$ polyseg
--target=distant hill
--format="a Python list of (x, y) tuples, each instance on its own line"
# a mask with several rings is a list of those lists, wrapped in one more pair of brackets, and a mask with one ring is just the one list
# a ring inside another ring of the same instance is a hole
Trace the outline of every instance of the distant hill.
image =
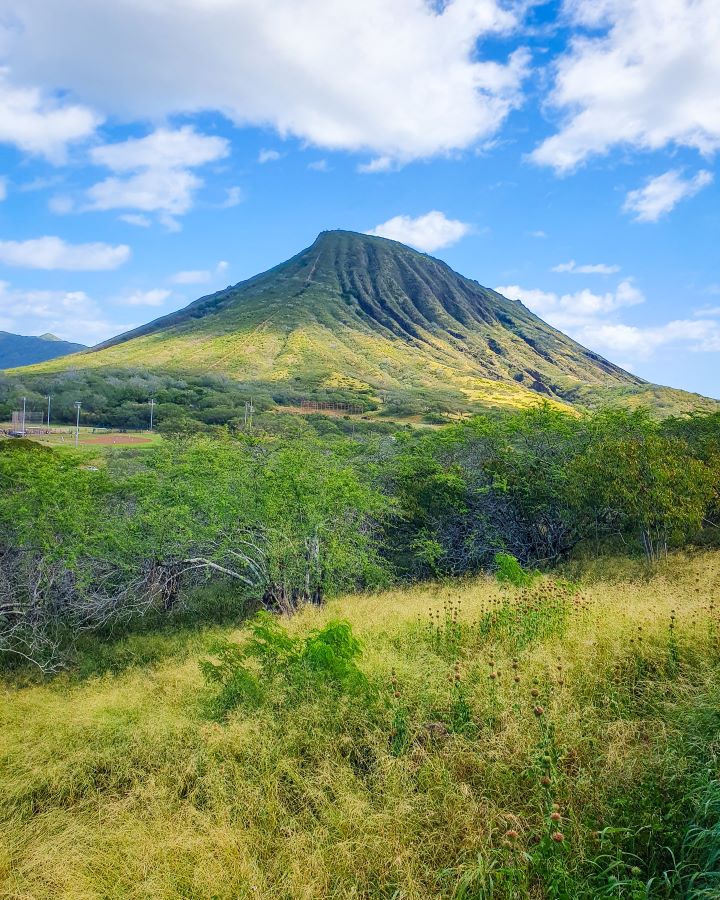
[(64, 341), (54, 335), (48, 333), (38, 336), (26, 336), (0, 331), (0, 369), (25, 366), (46, 361), (87, 349), (85, 345)]
[[(72, 359), (72, 368), (147, 369), (160, 372), (224, 375), (282, 401), (284, 397), (367, 399), (455, 411), (465, 411), (488, 406), (527, 406), (545, 397), (553, 403), (587, 405), (611, 400), (615, 392), (625, 401), (655, 403), (659, 390), (567, 337), (523, 306), (453, 271), (446, 263), (391, 240), (344, 231), (322, 232), (310, 247), (271, 270), (199, 300), (182, 309), (97, 346)], [(691, 408), (714, 403), (696, 395), (674, 392), (668, 406)], [(66, 368), (70, 361), (56, 360), (41, 367), (46, 372)]]

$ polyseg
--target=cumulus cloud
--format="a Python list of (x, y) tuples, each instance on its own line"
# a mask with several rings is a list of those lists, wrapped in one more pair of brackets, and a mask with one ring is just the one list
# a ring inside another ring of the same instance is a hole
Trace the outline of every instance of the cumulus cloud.
[(87, 344), (98, 343), (132, 326), (113, 325), (106, 319), (97, 303), (83, 291), (35, 290), (14, 290), (8, 282), (0, 282), (0, 329), (17, 333), (36, 334), (50, 332), (64, 339)]
[(172, 216), (183, 215), (191, 208), (195, 191), (203, 184), (203, 180), (190, 171), (182, 170), (148, 169), (126, 178), (111, 176), (91, 186), (87, 192), (89, 204), (88, 208), (94, 210), (135, 209), (147, 212), (162, 212)]
[(227, 156), (229, 152), (229, 142), (221, 137), (205, 135), (197, 132), (189, 125), (176, 130), (161, 128), (142, 138), (133, 138), (117, 143), (101, 145), (92, 149), (90, 155), (91, 161), (115, 172), (130, 172), (143, 169), (173, 170), (197, 167)]
[(461, 221), (447, 218), (444, 213), (435, 210), (414, 218), (403, 215), (396, 216), (365, 233), (387, 238), (407, 244), (421, 250), (429, 252), (454, 244), (470, 231), (470, 225)]
[(691, 178), (684, 178), (681, 170), (671, 170), (648, 181), (643, 187), (629, 192), (626, 197), (623, 208), (625, 212), (632, 213), (636, 222), (655, 222), (674, 208), (681, 200), (692, 197), (713, 181), (712, 173), (704, 169)]
[(568, 332), (594, 324), (603, 317), (624, 307), (634, 306), (644, 302), (645, 298), (641, 291), (628, 279), (620, 282), (615, 290), (599, 294), (586, 289), (571, 293), (560, 294), (536, 289), (528, 289), (515, 285), (498, 286), (497, 291), (511, 299), (519, 299), (540, 317), (561, 330)]
[(643, 327), (630, 325), (617, 320), (619, 310), (642, 303), (645, 299), (641, 291), (629, 281), (624, 281), (612, 292), (596, 294), (586, 289), (575, 293), (563, 294), (523, 288), (517, 285), (500, 286), (495, 290), (511, 299), (519, 300), (539, 316), (590, 349), (613, 358), (631, 358), (630, 364), (647, 359), (662, 346), (676, 346), (695, 351), (720, 351), (720, 322), (709, 319), (675, 320), (662, 325)]
[(602, 263), (594, 264), (577, 264), (574, 259), (568, 262), (556, 265), (552, 269), (553, 272), (561, 273), (584, 274), (600, 274), (607, 275), (617, 273), (621, 268), (616, 265), (610, 265)]
[(664, 346), (672, 346), (685, 347), (693, 351), (720, 352), (720, 328), (717, 322), (706, 320), (674, 320), (663, 325), (655, 327), (640, 327), (617, 323), (600, 324), (586, 334), (586, 339), (593, 342), (596, 348), (603, 348), (606, 352), (616, 354), (629, 354), (637, 360), (644, 360), (650, 358), (656, 350)]
[(550, 106), (566, 117), (558, 132), (539, 145), (531, 156), (537, 163), (549, 165), (562, 172), (571, 170), (594, 154), (603, 154), (619, 144), (642, 149), (656, 149), (672, 144), (691, 147), (708, 156), (720, 147), (720, 5), (716, 0), (565, 0), (564, 9), (572, 24), (583, 30), (572, 39), (569, 51), (557, 62), (554, 84), (549, 100)]
[[(21, 87), (9, 83), (6, 70), (0, 69), (0, 143), (10, 143), (25, 152), (43, 157), (53, 163), (63, 163), (66, 158), (68, 145), (90, 137), (101, 123), (101, 118), (87, 107), (75, 104), (64, 104), (59, 100), (45, 95), (36, 87)], [(0, 25), (0, 39), (2, 36), (2, 25)], [(4, 7), (0, 1), (0, 12)]]
[(188, 213), (193, 204), (195, 193), (205, 183), (192, 169), (226, 157), (229, 153), (229, 142), (223, 138), (201, 134), (188, 125), (176, 130), (161, 128), (142, 138), (134, 138), (93, 148), (90, 155), (95, 164), (110, 169), (114, 174), (92, 185), (87, 191), (87, 210), (135, 209), (143, 213), (158, 213), (162, 223), (172, 230), (179, 228), (175, 217)]
[(40, 238), (23, 241), (0, 241), (0, 263), (10, 266), (48, 270), (92, 271), (116, 269), (130, 258), (131, 251), (128, 245), (111, 245), (103, 243), (70, 244), (56, 236), (45, 236)]
[(406, 161), (468, 147), (495, 134), (510, 111), (521, 102), (521, 86), (528, 69), (529, 54), (521, 48), (499, 60), (483, 58), (482, 39), (510, 32), (518, 25), (516, 15), (498, 0), (447, 0), (441, 4), (422, 0), (337, 0), (329, 7), (326, 0), (274, 0), (270, 3), (157, 0), (150, 5), (128, 0), (100, 3), (95, 0), (66, 0), (61, 4), (38, 0), (0, 0), (0, 12), (20, 26), (5, 30), (4, 43), (10, 64), (21, 77), (67, 88), (92, 107), (125, 118), (161, 119), (171, 114), (218, 110), (240, 125), (272, 126), (282, 136), (293, 135), (309, 143), (333, 149), (360, 151)]

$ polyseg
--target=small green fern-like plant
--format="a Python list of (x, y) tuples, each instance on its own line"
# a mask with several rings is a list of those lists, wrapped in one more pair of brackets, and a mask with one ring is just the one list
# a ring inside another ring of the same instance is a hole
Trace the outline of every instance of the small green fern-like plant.
[(499, 552), (495, 555), (494, 560), (496, 567), (496, 579), (502, 584), (510, 584), (517, 587), (524, 587), (532, 584), (540, 575), (537, 571), (529, 571), (523, 568), (518, 559), (509, 553)]
[(276, 617), (266, 612), (260, 612), (250, 623), (250, 639), (242, 645), (226, 640), (215, 643), (210, 649), (214, 658), (201, 660), (200, 667), (208, 685), (220, 687), (211, 704), (213, 712), (223, 717), (240, 705), (256, 706), (262, 703), (272, 690), (284, 702), (301, 690), (305, 693), (322, 687), (346, 693), (352, 693), (367, 687), (367, 680), (356, 664), (362, 649), (349, 624), (343, 621), (333, 621), (301, 638), (291, 636)]

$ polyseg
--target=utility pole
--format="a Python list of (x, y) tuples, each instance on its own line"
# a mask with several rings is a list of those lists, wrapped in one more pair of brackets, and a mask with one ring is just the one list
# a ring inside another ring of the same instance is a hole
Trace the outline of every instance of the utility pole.
[(79, 444), (79, 423), (80, 417), (81, 401), (75, 401), (74, 405), (77, 411), (76, 422), (75, 447), (77, 448)]
[(23, 397), (23, 405), (22, 422), (22, 426), (21, 430), (23, 438), (26, 434), (26, 397)]
[(51, 399), (51, 395), (48, 395), (47, 418), (47, 429), (49, 432), (50, 428), (50, 421)]
[(153, 427), (153, 418), (155, 401), (152, 397), (149, 402), (150, 406), (150, 422), (149, 429), (152, 433)]
[(244, 423), (245, 427), (252, 427), (252, 420), (254, 411), (254, 407), (252, 397), (250, 401), (246, 401), (245, 404)]

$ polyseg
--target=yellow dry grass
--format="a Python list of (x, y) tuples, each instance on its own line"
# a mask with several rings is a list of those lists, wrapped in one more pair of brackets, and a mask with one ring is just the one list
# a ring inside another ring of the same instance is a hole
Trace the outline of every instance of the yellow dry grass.
[[(489, 872), (504, 864), (503, 832), (514, 827), (524, 848), (545, 832), (549, 798), (561, 804), (567, 868), (580, 871), (594, 853), (592, 831), (607, 826), (650, 773), (682, 772), (692, 754), (684, 730), (695, 711), (717, 701), (717, 650), (712, 622), (720, 583), (718, 554), (674, 558), (650, 577), (617, 577), (585, 586), (565, 626), (517, 650), (506, 633), (464, 643), (457, 654), (463, 687), (477, 727), (470, 733), (450, 733), (435, 743), (422, 740), (424, 725), (448, 715), (455, 661), (429, 639), (428, 611), (447, 608), (469, 627), (517, 594), (487, 579), (423, 586), (331, 600), (325, 607), (308, 609), (286, 624), (297, 635), (340, 617), (350, 621), (364, 645), (361, 667), (381, 693), (387, 689), (387, 711), (370, 715), (358, 697), (307, 694), (287, 708), (275, 697), (255, 711), (236, 711), (224, 725), (208, 719), (196, 653), (178, 653), (159, 664), (81, 680), (68, 676), (43, 685), (19, 687), (7, 682), (0, 699), (0, 897), (16, 900), (34, 898), (342, 898), (549, 897), (538, 882), (488, 893)], [(544, 734), (532, 712), (531, 690), (539, 690), (557, 754), (550, 793), (539, 788), (535, 762)], [(391, 753), (390, 728), (393, 710), (400, 705), (414, 716), (415, 735), (404, 754)], [(669, 622), (674, 609), (678, 663), (668, 670)], [(388, 688), (396, 671), (399, 699)], [(225, 631), (227, 637), (242, 639), (242, 631)], [(461, 894), (465, 882), (476, 892)]]

